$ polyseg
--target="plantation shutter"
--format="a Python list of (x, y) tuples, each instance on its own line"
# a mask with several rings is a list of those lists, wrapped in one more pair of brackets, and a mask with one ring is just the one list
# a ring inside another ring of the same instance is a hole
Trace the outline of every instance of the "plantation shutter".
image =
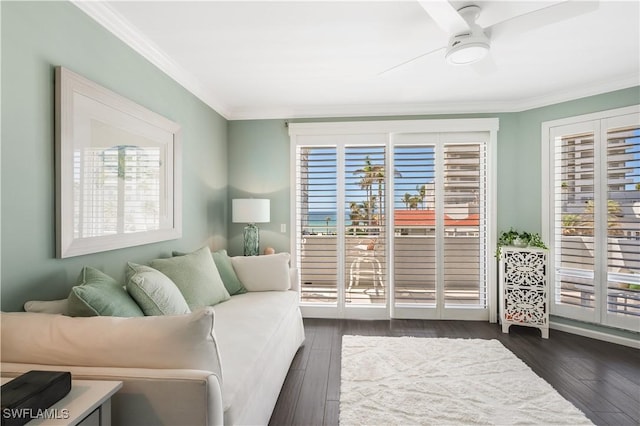
[(344, 238), (345, 253), (344, 262), (346, 294), (346, 302), (351, 305), (364, 304), (386, 304), (386, 233), (385, 229), (386, 207), (386, 182), (387, 178), (385, 146), (368, 146), (345, 146), (344, 189), (344, 203), (347, 229)]
[(301, 309), (304, 316), (315, 317), (333, 316), (370, 319), (399, 318), (487, 319), (495, 315), (495, 306), (486, 293), (495, 290), (495, 268), (487, 259), (490, 234), (486, 228), (494, 226), (495, 215), (487, 215), (491, 190), (487, 157), (496, 141), (497, 119), (475, 119), (471, 120), (420, 120), (366, 122), (290, 123), (291, 157), (296, 163), (292, 171), (292, 232), (295, 243), (292, 247), (292, 263), (298, 270), (301, 282)]
[(553, 191), (550, 213), (551, 225), (553, 286), (552, 313), (560, 316), (632, 330), (640, 329), (640, 113), (617, 114), (604, 111), (591, 119), (579, 117), (563, 120), (557, 126), (548, 125), (550, 148), (550, 187)]
[(640, 125), (636, 125), (607, 130), (607, 154), (607, 268), (608, 274), (607, 283), (607, 311), (611, 314), (640, 317)]
[(304, 147), (297, 148), (296, 174), (297, 178), (296, 193), (297, 224), (296, 235), (300, 261), (301, 287), (301, 301), (313, 303), (336, 303), (338, 295), (337, 277), (338, 254), (336, 224), (338, 207), (337, 190), (337, 147)]
[[(411, 308), (434, 308), (435, 313), (428, 314), (422, 309), (421, 316), (439, 318), (449, 315), (467, 317), (473, 309), (480, 311), (488, 307), (487, 254), (493, 255), (487, 248), (487, 188), (486, 133), (433, 133), (433, 134), (397, 135), (393, 162), (394, 170), (394, 249), (393, 255), (396, 315), (410, 315)], [(457, 310), (458, 314), (449, 314)]]
[[(595, 167), (594, 146), (594, 131), (556, 137), (554, 174), (555, 188), (555, 218), (554, 222), (556, 279), (555, 302), (559, 305), (573, 306), (592, 311), (595, 306), (594, 269), (594, 171)], [(583, 314), (580, 319), (585, 319), (593, 314)]]
[(444, 282), (445, 306), (468, 307), (473, 305), (482, 307), (486, 306), (486, 281), (485, 277), (486, 259), (490, 255), (486, 249), (486, 203), (482, 201), (486, 192), (486, 165), (484, 144), (446, 144), (444, 148), (443, 170), (444, 186)]
[(395, 146), (394, 151), (394, 167), (401, 173), (394, 180), (395, 201), (396, 209), (395, 213), (394, 260), (395, 298), (396, 304), (418, 303), (435, 306), (436, 300), (436, 237), (435, 200), (435, 178), (436, 162), (435, 145), (418, 145), (414, 146)]

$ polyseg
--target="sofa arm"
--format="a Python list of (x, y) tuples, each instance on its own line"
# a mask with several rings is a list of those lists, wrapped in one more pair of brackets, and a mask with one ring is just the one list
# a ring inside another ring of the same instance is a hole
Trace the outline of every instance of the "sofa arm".
[(223, 425), (224, 414), (221, 387), (217, 377), (212, 372), (200, 370), (174, 369), (160, 369), (59, 366), (32, 364), (7, 363), (2, 362), (1, 367), (2, 377), (15, 377), (31, 370), (70, 371), (73, 379), (86, 380), (106, 380), (123, 381), (123, 386), (111, 399), (111, 415), (113, 424), (134, 426), (143, 425)]

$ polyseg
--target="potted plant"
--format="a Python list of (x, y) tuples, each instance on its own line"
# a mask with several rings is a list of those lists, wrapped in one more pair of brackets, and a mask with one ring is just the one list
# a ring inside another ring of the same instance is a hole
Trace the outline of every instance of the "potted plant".
[(542, 240), (538, 233), (520, 232), (510, 227), (510, 230), (501, 232), (498, 239), (496, 254), (496, 258), (500, 257), (502, 246), (531, 247), (546, 249), (547, 247)]

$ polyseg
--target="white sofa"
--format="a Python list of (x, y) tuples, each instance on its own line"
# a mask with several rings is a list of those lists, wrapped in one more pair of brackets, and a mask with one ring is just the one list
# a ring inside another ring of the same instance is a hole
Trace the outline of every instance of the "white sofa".
[(125, 318), (101, 316), (81, 318), (33, 312), (1, 313), (1, 376), (14, 377), (33, 369), (70, 371), (74, 379), (121, 380), (124, 386), (112, 399), (112, 420), (114, 425), (254, 425), (267, 424), (294, 356), (304, 340), (304, 329), (299, 306), (296, 279), (290, 290), (282, 291), (253, 291), (233, 296), (225, 302), (184, 315)]

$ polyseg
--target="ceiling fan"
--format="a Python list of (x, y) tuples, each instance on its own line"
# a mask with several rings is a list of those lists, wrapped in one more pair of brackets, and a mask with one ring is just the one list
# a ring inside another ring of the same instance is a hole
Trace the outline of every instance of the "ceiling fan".
[(481, 12), (481, 7), (472, 2), (457, 9), (447, 0), (418, 0), (420, 4), (440, 28), (449, 35), (449, 40), (446, 46), (441, 46), (389, 68), (379, 74), (383, 74), (426, 56), (445, 50), (445, 57), (447, 62), (454, 65), (466, 65), (475, 63), (486, 57), (490, 50), (492, 41), (508, 36), (515, 37), (519, 34), (589, 12), (598, 8), (598, 1), (573, 1), (567, 0), (507, 19), (484, 28), (475, 23)]

